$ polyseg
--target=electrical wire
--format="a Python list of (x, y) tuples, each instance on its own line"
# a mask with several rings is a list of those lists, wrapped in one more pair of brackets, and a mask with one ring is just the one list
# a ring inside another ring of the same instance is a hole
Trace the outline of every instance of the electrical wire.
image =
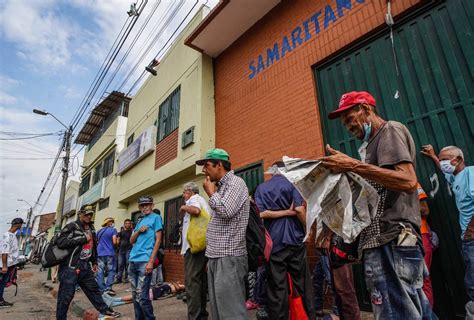
[(48, 160), (55, 159), (54, 157), (44, 158), (15, 158), (11, 157), (13, 158), (5, 157), (0, 157), (0, 160)]
[[(12, 146), (12, 147), (21, 149), (22, 152), (26, 150), (27, 151), (33, 152), (45, 155), (52, 155), (52, 153), (50, 152), (44, 152), (43, 150), (33, 149), (32, 148), (17, 144), (17, 143), (22, 142), (27, 142), (26, 140), (22, 140), (20, 141), (1, 141), (2, 144), (7, 144), (8, 146)], [(9, 151), (14, 151), (16, 152), (18, 150), (11, 150)], [(50, 150), (45, 150), (48, 151)]]
[(0, 141), (8, 141), (19, 140), (23, 140), (34, 139), (43, 137), (47, 136), (51, 136), (58, 133), (49, 133), (47, 134), (38, 134), (33, 136), (33, 135), (29, 137), (25, 137), (7, 138), (0, 138)]
[(44, 209), (47, 204), (54, 189), (59, 179), (61, 171), (58, 171), (54, 178), (54, 182), (51, 189), (50, 190), (46, 198), (46, 199), (41, 208), (39, 211), (41, 213)]
[[(145, 57), (150, 51), (157, 42), (157, 41), (164, 31), (169, 25), (183, 5), (185, 1), (181, 0), (179, 4), (175, 7), (168, 17), (163, 22), (163, 24), (160, 23), (163, 21), (159, 21), (159, 22), (150, 34), (156, 33), (155, 35), (151, 41), (149, 41), (149, 45), (146, 47), (145, 51), (141, 54), (120, 85), (117, 91), (121, 91), (122, 89), (128, 81), (131, 76), (138, 68), (143, 61)], [(166, 18), (167, 13), (171, 11), (172, 4), (164, 15)], [(156, 32), (156, 29), (161, 25), (160, 29)], [(147, 38), (146, 44), (150, 38)], [(141, 72), (144, 73), (145, 71)]]
[[(120, 69), (129, 55), (132, 49), (135, 45), (138, 40), (154, 14), (161, 3), (161, 0), (160, 0), (158, 1), (157, 1), (152, 9), (146, 18), (144, 22), (140, 28), (129, 46), (129, 47), (125, 53), (122, 57), (116, 68), (106, 85), (102, 93), (99, 97), (103, 97), (105, 93), (110, 86)], [(98, 100), (97, 103), (98, 105)]]
[(65, 140), (63, 139), (62, 143), (60, 145), (56, 156), (54, 161), (53, 162), (50, 170), (41, 190), (35, 203), (33, 207), (33, 212), (34, 212), (38, 204), (39, 203), (46, 188), (56, 167), (58, 161), (60, 157), (61, 153), (64, 148), (65, 144)]
[[(194, 4), (191, 9), (187, 12), (186, 16), (182, 20), (174, 31), (168, 39), (162, 48), (155, 57), (155, 59), (157, 59), (162, 51), (163, 51), (168, 44), (174, 37), (175, 35), (187, 19), (188, 17), (194, 9), (199, 2), (199, 0), (196, 0)], [(144, 75), (144, 73), (142, 73), (142, 74), (132, 86), (127, 93), (127, 97), (131, 93), (138, 83), (140, 82)]]
[(73, 119), (71, 126), (74, 130), (80, 122), (82, 118), (85, 114), (94, 96), (100, 87), (101, 84), (116, 58), (118, 54), (123, 46), (129, 35), (145, 6), (148, 0), (144, 0), (141, 4), (137, 11), (138, 11), (138, 15), (131, 19), (129, 25), (122, 36), (119, 42), (117, 47), (116, 47), (104, 69), (97, 80), (96, 84), (91, 92), (89, 96), (90, 98), (88, 103), (81, 107), (77, 118)]
[[(0, 152), (3, 151), (8, 151), (22, 154), (26, 154), (31, 155), (31, 152), (27, 152), (20, 150), (9, 149), (1, 147), (0, 148)], [(40, 154), (52, 156), (55, 156), (50, 154), (44, 153), (40, 153), (42, 152), (34, 151)]]

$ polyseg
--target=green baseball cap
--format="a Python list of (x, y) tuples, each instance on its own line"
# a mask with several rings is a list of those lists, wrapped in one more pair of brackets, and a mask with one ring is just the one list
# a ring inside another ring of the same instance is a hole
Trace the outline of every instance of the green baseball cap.
[(196, 165), (203, 166), (207, 160), (214, 160), (229, 161), (229, 155), (225, 150), (217, 148), (212, 148), (214, 149), (209, 149), (206, 153), (203, 159), (196, 161)]

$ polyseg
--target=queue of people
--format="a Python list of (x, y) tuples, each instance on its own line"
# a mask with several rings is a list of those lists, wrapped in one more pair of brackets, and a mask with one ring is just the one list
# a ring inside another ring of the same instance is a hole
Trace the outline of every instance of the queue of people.
[[(306, 234), (306, 203), (295, 187), (276, 170), (270, 172), (271, 178), (259, 185), (252, 201), (244, 180), (234, 174), (228, 153), (221, 149), (211, 149), (195, 164), (201, 166), (205, 177), (203, 188), (209, 200), (204, 199), (196, 182), (188, 182), (183, 187), (184, 204), (179, 210), (183, 217), (181, 253), (184, 257), (186, 300), (189, 319), (248, 319), (246, 303), (248, 296), (248, 257), (246, 237), (251, 201), (255, 202), (260, 217), (271, 241), (271, 247), (267, 258), (260, 262), (255, 285), (263, 290), (253, 290), (253, 301), (262, 302), (267, 319), (288, 319), (290, 310), (288, 294), (291, 287), (301, 299), (302, 311), (308, 320), (323, 315), (322, 296), (324, 279), (330, 286), (334, 297), (332, 319), (361, 319), (350, 266), (335, 267), (330, 264), (327, 255), (332, 232), (326, 225), (316, 240), (318, 262), (312, 276), (309, 268), (307, 247), (303, 241)], [(353, 158), (326, 145), (328, 155), (319, 159), (324, 167), (334, 172), (353, 172), (365, 179), (376, 189), (380, 199), (375, 216), (359, 236), (359, 248), (375, 319), (436, 319), (431, 281), (428, 272), (432, 262), (433, 234), (427, 222), (429, 211), (426, 195), (416, 177), (416, 148), (409, 130), (401, 123), (380, 117), (374, 96), (366, 92), (350, 92), (343, 95), (336, 110), (329, 114), (329, 119), (340, 119), (342, 125), (363, 144), (359, 149), (360, 159)], [(106, 218), (97, 234), (91, 221), (93, 210), (80, 210), (77, 221), (65, 225), (58, 240), (58, 247), (74, 249), (69, 258), (64, 260), (59, 267), (60, 286), (58, 294), (57, 319), (66, 319), (67, 311), (75, 291), (75, 285), (79, 285), (97, 310), (104, 315), (119, 317), (104, 301), (103, 294), (114, 296), (113, 283), (130, 281), (136, 319), (155, 319), (150, 293), (150, 287), (162, 238), (163, 222), (160, 214), (154, 213), (153, 197), (143, 196), (137, 200), (141, 215), (134, 227), (128, 218), (118, 234), (112, 218)], [(470, 301), (466, 305), (466, 318), (474, 316), (474, 167), (466, 166), (462, 150), (453, 146), (444, 147), (437, 156), (431, 144), (421, 150), (444, 174), (453, 192), (460, 219), (463, 258), (466, 266), (465, 283)], [(0, 280), (0, 305), (9, 303), (2, 299), (4, 275), (14, 263), (15, 245), (6, 234), (2, 243), (2, 276)], [(189, 236), (195, 219), (203, 219), (205, 240), (203, 244)], [(13, 220), (10, 233), (14, 233), (23, 221)], [(282, 161), (272, 164), (276, 168), (284, 166)], [(118, 245), (118, 271), (115, 249)]]

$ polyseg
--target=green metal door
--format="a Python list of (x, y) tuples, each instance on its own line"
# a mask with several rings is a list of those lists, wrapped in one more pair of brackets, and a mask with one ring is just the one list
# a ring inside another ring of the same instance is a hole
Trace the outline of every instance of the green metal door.
[(250, 164), (243, 167), (235, 170), (235, 175), (241, 177), (245, 182), (249, 190), (249, 194), (253, 196), (258, 185), (264, 181), (263, 170), (263, 160), (255, 163)]
[[(408, 127), (419, 151), (423, 144), (432, 143), (437, 150), (446, 145), (456, 145), (463, 149), (467, 163), (474, 164), (474, 32), (473, 28), (474, 14), (474, 0), (452, 0), (418, 11), (397, 24), (394, 30), (394, 44), (395, 60), (388, 30), (366, 41), (321, 66), (316, 66), (314, 70), (317, 84), (317, 92), (325, 142), (354, 157), (358, 157), (357, 149), (360, 143), (350, 136), (339, 121), (329, 121), (326, 115), (337, 106), (339, 97), (346, 92), (354, 90), (371, 92), (376, 98), (378, 110), (385, 119), (400, 121)], [(435, 296), (435, 310), (442, 320), (462, 316), (467, 298), (463, 284), (464, 269), (460, 252), (460, 231), (455, 203), (442, 175), (429, 160), (419, 154), (417, 158), (417, 175), (423, 187), (430, 195), (429, 203), (431, 211), (429, 222), (440, 238), (440, 247), (434, 254), (431, 272)], [(370, 301), (365, 289), (361, 267), (356, 266), (356, 281), (360, 304), (370, 308)]]

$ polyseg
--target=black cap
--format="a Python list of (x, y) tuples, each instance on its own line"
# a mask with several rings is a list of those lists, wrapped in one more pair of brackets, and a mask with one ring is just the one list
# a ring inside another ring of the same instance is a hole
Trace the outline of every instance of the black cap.
[(152, 204), (153, 202), (153, 198), (150, 196), (141, 196), (138, 200), (138, 205), (148, 204)]
[(21, 218), (14, 218), (11, 222), (12, 225), (21, 224), (25, 223), (23, 222), (25, 221)]

